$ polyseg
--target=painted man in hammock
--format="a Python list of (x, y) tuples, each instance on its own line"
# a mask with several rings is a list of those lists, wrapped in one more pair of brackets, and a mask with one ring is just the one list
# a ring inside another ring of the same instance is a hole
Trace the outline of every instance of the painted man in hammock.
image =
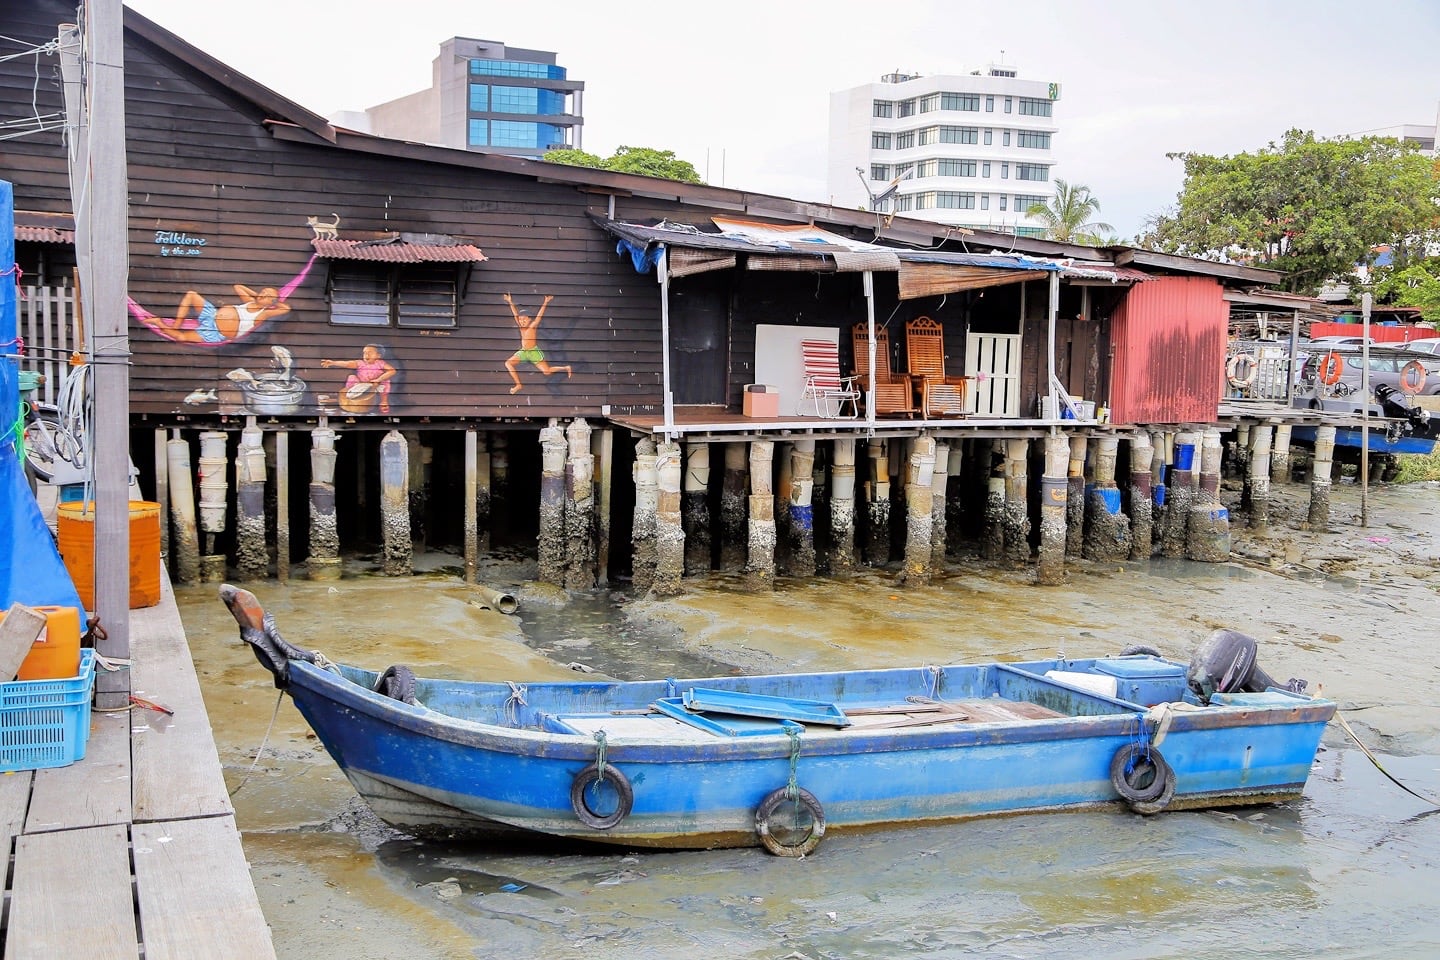
[(512, 395), (522, 391), (522, 384), (517, 368), (521, 362), (531, 362), (546, 376), (564, 371), (568, 379), (572, 374), (572, 367), (568, 365), (551, 365), (538, 347), (537, 329), (548, 305), (554, 298), (550, 295), (545, 296), (541, 306), (533, 318), (517, 309), (509, 292), (503, 295), (504, 301), (509, 305), (520, 333), (521, 348), (505, 361), (505, 366), (515, 384), (510, 391)]

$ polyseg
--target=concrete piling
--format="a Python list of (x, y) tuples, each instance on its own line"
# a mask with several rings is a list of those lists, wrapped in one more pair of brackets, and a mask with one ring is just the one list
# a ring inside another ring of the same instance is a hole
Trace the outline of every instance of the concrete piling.
[(424, 552), (427, 543), (430, 488), (430, 479), (432, 472), (433, 448), (422, 443), (418, 432), (406, 431), (404, 435), (407, 447), (408, 487), (408, 497), (412, 546), (415, 551)]
[(986, 497), (983, 516), (980, 546), (981, 559), (996, 563), (1000, 562), (1005, 554), (1006, 532), (1005, 526), (1006, 512), (1006, 463), (1004, 455), (1004, 442), (1000, 440), (979, 440), (978, 447), (986, 472)]
[(463, 550), (465, 582), (472, 584), (477, 583), (479, 550), (478, 469), (477, 465), (479, 437), (474, 427), (467, 427), (464, 432), (463, 463), (463, 497)]
[(1130, 521), (1121, 510), (1121, 495), (1115, 480), (1119, 438), (1110, 434), (1095, 438), (1093, 443), (1094, 457), (1094, 481), (1086, 497), (1087, 519), (1084, 542), (1084, 556), (1093, 561), (1110, 562), (1127, 559), (1131, 551)]
[(496, 430), (491, 437), (490, 470), (491, 477), (490, 517), (500, 518), (505, 516), (509, 499), (509, 445), (507, 433)]
[(815, 465), (815, 442), (813, 438), (800, 438), (789, 445), (789, 489), (782, 487), (787, 508), (785, 518), (789, 528), (788, 538), (790, 545), (789, 573), (798, 577), (813, 577), (817, 570), (813, 500)]
[(538, 578), (541, 582), (557, 586), (565, 586), (567, 536), (565, 525), (566, 501), (566, 475), (568, 444), (563, 430), (553, 418), (539, 433), (541, 468), (537, 544)]
[(890, 525), (891, 497), (889, 454), (886, 442), (881, 440), (870, 440), (867, 445), (868, 480), (865, 486), (867, 515), (865, 546), (865, 562), (873, 566), (883, 566), (890, 561), (891, 529)]
[(390, 430), (380, 444), (381, 514), (383, 550), (383, 573), (394, 576), (409, 575), (413, 572), (413, 544), (410, 527), (409, 476), (409, 449), (406, 439), (399, 431)]
[(720, 510), (720, 570), (728, 572), (738, 572), (746, 566), (747, 534), (747, 483), (746, 472), (748, 451), (744, 442), (725, 443)]
[(584, 418), (575, 418), (566, 429), (565, 434), (568, 445), (568, 455), (565, 468), (566, 486), (564, 529), (565, 564), (564, 583), (565, 589), (582, 590), (593, 588), (596, 582), (595, 543), (595, 500), (594, 459), (591, 449), (592, 428)]
[(1019, 567), (1027, 565), (1031, 557), (1029, 538), (1030, 527), (1027, 496), (1029, 440), (1021, 438), (1005, 441), (1006, 461), (1004, 469), (1004, 555), (1008, 566)]
[(903, 570), (899, 579), (902, 584), (914, 586), (927, 585), (932, 579), (932, 543), (934, 506), (933, 485), (937, 455), (936, 444), (933, 438), (923, 435), (912, 442), (905, 485), (906, 515), (906, 539)]
[(831, 536), (830, 569), (832, 574), (848, 573), (855, 568), (855, 465), (856, 441), (852, 438), (838, 438), (833, 441), (830, 477), (831, 491), (830, 503), (831, 519)]
[(1065, 551), (1068, 556), (1082, 557), (1084, 548), (1085, 490), (1085, 470), (1088, 446), (1086, 434), (1077, 432), (1069, 437), (1068, 448)]
[(710, 444), (703, 442), (692, 442), (685, 447), (685, 466), (682, 496), (682, 525), (685, 541), (685, 573), (693, 577), (710, 572), (712, 561), (711, 521), (709, 493), (710, 471)]
[(227, 481), (226, 434), (220, 431), (205, 431), (200, 434), (201, 455), (199, 459), (200, 515), (199, 527), (203, 537), (200, 559), (200, 575), (202, 582), (221, 582), (226, 576), (226, 557), (215, 550), (216, 537), (224, 533), (227, 526), (228, 485)]
[(1064, 435), (1053, 434), (1045, 438), (1045, 466), (1041, 482), (1040, 538), (1037, 571), (1037, 583), (1043, 585), (1056, 585), (1064, 582), (1068, 535), (1069, 471), (1071, 467), (1071, 444)]
[(1153, 500), (1152, 463), (1154, 451), (1149, 435), (1142, 431), (1130, 436), (1130, 460), (1131, 560), (1150, 560), (1153, 550), (1153, 525), (1154, 507)]
[(947, 508), (949, 457), (949, 444), (937, 442), (935, 448), (934, 467), (931, 485), (932, 499), (931, 564), (933, 572), (943, 572), (947, 546)]
[(1183, 431), (1175, 434), (1173, 460), (1166, 492), (1167, 500), (1161, 536), (1161, 552), (1165, 557), (1179, 558), (1185, 555), (1187, 529), (1190, 511), (1195, 499), (1198, 435), (1190, 431)]
[(1247, 485), (1250, 491), (1248, 527), (1260, 533), (1267, 529), (1269, 517), (1270, 459), (1272, 428), (1269, 424), (1256, 424), (1251, 428), (1252, 440), (1247, 475)]
[(964, 474), (966, 441), (957, 439), (949, 446), (949, 460), (947, 472), (947, 487), (944, 502), (946, 520), (945, 527), (945, 541), (941, 546), (947, 555), (954, 555), (964, 534), (965, 504), (965, 479)]
[(263, 434), (252, 416), (242, 431), (235, 459), (236, 497), (236, 574), (241, 581), (263, 580), (268, 572), (268, 552), (265, 515), (266, 459), (262, 443)]
[(1186, 532), (1186, 555), (1189, 559), (1206, 562), (1223, 562), (1229, 557), (1231, 542), (1228, 512), (1221, 504), (1219, 495), (1222, 469), (1223, 449), (1221, 434), (1218, 429), (1207, 429), (1202, 435), (1198, 487), (1189, 515)]
[(789, 521), (789, 512), (793, 482), (792, 441), (774, 441), (775, 498), (774, 513), (777, 534), (776, 549), (777, 570), (786, 570), (790, 563), (794, 532)]
[(681, 591), (684, 572), (685, 544), (681, 505), (681, 489), (683, 462), (680, 445), (667, 439), (658, 445), (656, 467), (657, 490), (656, 527), (656, 568), (647, 596), (659, 598), (677, 596)]
[(336, 432), (323, 424), (311, 432), (311, 482), (309, 488), (309, 525), (306, 573), (311, 580), (334, 580), (340, 577), (341, 567), (334, 483), (335, 467), (337, 455), (335, 450)]
[(603, 587), (609, 585), (609, 566), (611, 535), (611, 511), (613, 476), (613, 447), (615, 431), (609, 428), (602, 428), (592, 434), (592, 449), (597, 467), (596, 485), (598, 500), (598, 507), (595, 527), (596, 531), (596, 585)]
[(282, 583), (288, 582), (290, 575), (291, 532), (290, 521), (289, 430), (279, 430), (274, 433), (275, 468), (276, 474), (276, 535), (275, 568), (277, 580)]
[(1307, 520), (1310, 530), (1328, 530), (1330, 515), (1332, 474), (1336, 427), (1327, 425), (1317, 427), (1311, 470), (1311, 489)]
[(1271, 478), (1274, 483), (1289, 484), (1292, 478), (1291, 450), (1292, 425), (1287, 423), (1275, 425), (1273, 447), (1271, 457)]
[(774, 497), (772, 488), (773, 442), (759, 440), (750, 442), (750, 486), (747, 555), (745, 578), (747, 588), (755, 592), (772, 590), (774, 586), (776, 529), (774, 518)]
[(642, 437), (636, 442), (633, 475), (635, 494), (632, 529), (632, 585), (636, 592), (643, 595), (653, 586), (658, 560), (656, 537), (657, 533), (657, 514), (659, 502), (658, 477), (658, 458), (655, 441), (649, 437)]
[(180, 430), (174, 430), (167, 444), (168, 486), (174, 529), (173, 542), (176, 577), (182, 584), (199, 582), (201, 567), (189, 443), (180, 437)]

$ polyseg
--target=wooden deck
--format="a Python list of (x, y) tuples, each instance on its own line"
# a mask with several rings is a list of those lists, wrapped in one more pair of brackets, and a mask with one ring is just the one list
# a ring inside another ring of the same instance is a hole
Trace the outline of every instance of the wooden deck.
[(158, 606), (131, 611), (132, 693), (171, 707), (173, 716), (138, 707), (129, 712), (93, 713), (86, 757), (68, 767), (0, 775), (0, 831), (10, 860), (0, 924), (4, 960), (62, 958), (176, 960), (235, 958), (262, 960), (275, 957), (268, 926), (260, 910), (179, 614), (167, 579)]
[(936, 418), (879, 417), (868, 422), (863, 414), (856, 419), (797, 416), (765, 418), (744, 416), (741, 412), (718, 406), (678, 406), (674, 408), (672, 423), (667, 427), (662, 414), (613, 412), (604, 417), (608, 422), (636, 433), (663, 436), (667, 434), (692, 440), (741, 441), (760, 439), (781, 440), (796, 436), (838, 437), (917, 436), (923, 433), (934, 436), (997, 437), (1043, 436), (1050, 426), (1079, 427), (1108, 430), (1109, 426), (1087, 421), (981, 417), (975, 416)]

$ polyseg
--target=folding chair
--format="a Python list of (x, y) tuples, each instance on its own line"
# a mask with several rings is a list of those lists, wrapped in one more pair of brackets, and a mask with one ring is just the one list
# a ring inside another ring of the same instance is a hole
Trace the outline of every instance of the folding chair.
[[(861, 395), (856, 377), (842, 377), (839, 368), (838, 344), (834, 341), (805, 339), (801, 343), (805, 380), (800, 399), (797, 405), (797, 414), (828, 418), (840, 418), (853, 419), (858, 417), (858, 400)], [(807, 405), (813, 413), (806, 413)], [(850, 412), (845, 414), (847, 403)]]

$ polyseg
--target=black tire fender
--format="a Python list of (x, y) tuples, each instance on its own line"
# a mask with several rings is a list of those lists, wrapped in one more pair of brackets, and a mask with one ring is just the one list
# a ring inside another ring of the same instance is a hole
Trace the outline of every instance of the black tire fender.
[(392, 665), (385, 670), (377, 680), (374, 691), (388, 698), (415, 705), (416, 679), (412, 669), (402, 665)]
[(1150, 745), (1131, 743), (1118, 750), (1110, 765), (1110, 779), (1115, 790), (1134, 812), (1144, 815), (1151, 815), (1163, 811), (1173, 799), (1176, 787), (1176, 778), (1173, 770), (1156, 748)]
[[(797, 858), (805, 856), (815, 849), (823, 838), (826, 827), (826, 822), (821, 804), (813, 794), (802, 788), (797, 788), (797, 796), (792, 799), (787, 788), (783, 787), (770, 792), (760, 803), (755, 814), (756, 830), (765, 849), (775, 856)], [(811, 816), (812, 824), (810, 830), (800, 842), (795, 844), (782, 843), (770, 830), (770, 819), (784, 802), (798, 803)]]
[[(606, 764), (602, 772), (598, 764), (591, 763), (580, 771), (572, 782), (570, 794), (572, 809), (578, 819), (587, 826), (599, 830), (610, 830), (627, 817), (633, 808), (634, 794), (631, 783), (622, 771), (610, 764)], [(592, 784), (602, 781), (609, 784), (616, 794), (617, 806), (611, 813), (602, 816), (591, 808), (585, 795), (587, 790)]]

